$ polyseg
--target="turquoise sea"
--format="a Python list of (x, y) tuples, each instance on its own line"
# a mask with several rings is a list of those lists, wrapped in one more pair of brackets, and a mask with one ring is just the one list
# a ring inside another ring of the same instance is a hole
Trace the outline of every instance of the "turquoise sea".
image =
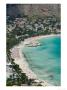
[(44, 38), (38, 40), (41, 44), (41, 46), (33, 47), (25, 47), (23, 50), (23, 52), (29, 65), (29, 66), (34, 73), (36, 74), (39, 79), (44, 80), (45, 80), (49, 83), (56, 86), (60, 86), (61, 78), (61, 41), (60, 36), (54, 36), (50, 37)]

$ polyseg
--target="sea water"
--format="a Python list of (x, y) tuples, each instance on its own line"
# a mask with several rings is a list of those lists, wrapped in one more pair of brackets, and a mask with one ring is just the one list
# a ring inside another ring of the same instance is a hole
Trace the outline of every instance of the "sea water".
[(60, 36), (51, 36), (53, 37), (48, 37), (37, 40), (41, 43), (41, 46), (33, 47), (25, 47), (23, 50), (23, 52), (25, 56), (31, 70), (36, 74), (39, 79), (44, 80), (45, 80), (49, 83), (56, 86), (60, 86), (60, 82), (61, 82), (60, 80), (61, 76), (61, 59), (60, 61), (61, 57), (61, 49), (60, 51), (61, 47), (61, 43)]

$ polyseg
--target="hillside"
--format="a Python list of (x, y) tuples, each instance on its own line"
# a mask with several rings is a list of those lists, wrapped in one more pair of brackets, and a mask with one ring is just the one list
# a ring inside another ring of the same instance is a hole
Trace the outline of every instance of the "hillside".
[(32, 15), (45, 16), (49, 16), (54, 15), (58, 17), (60, 17), (60, 4), (7, 4), (7, 15), (14, 16), (18, 16), (18, 15), (22, 16), (23, 14), (26, 15), (31, 16)]

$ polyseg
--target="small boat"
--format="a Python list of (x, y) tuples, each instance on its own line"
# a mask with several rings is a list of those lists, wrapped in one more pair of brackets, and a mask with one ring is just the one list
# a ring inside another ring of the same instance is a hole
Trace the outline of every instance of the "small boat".
[(37, 41), (33, 41), (29, 43), (24, 44), (27, 46), (30, 47), (36, 47), (42, 45)]

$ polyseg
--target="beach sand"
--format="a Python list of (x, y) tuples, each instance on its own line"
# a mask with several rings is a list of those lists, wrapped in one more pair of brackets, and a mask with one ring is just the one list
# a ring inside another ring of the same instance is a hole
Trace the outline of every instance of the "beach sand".
[(14, 62), (19, 65), (19, 66), (21, 69), (26, 75), (27, 77), (28, 75), (28, 79), (36, 79), (36, 75), (30, 70), (28, 64), (25, 59), (24, 55), (22, 54), (22, 50), (24, 46), (24, 41), (22, 44), (22, 42), (17, 46), (13, 47), (11, 50), (11, 57), (14, 58)]
[(22, 52), (23, 49), (26, 43), (28, 43), (28, 45), (31, 41), (35, 41), (42, 38), (54, 36), (59, 36), (59, 34), (57, 35), (51, 34), (53, 35), (48, 35), (40, 36), (32, 37), (24, 40), (24, 42), (22, 42), (18, 45), (13, 47), (11, 50), (11, 56), (14, 60), (15, 63), (18, 64), (22, 71), (23, 72), (27, 75), (25, 76), (28, 76), (28, 79), (32, 79), (39, 80), (41, 82), (42, 82), (41, 85), (46, 86), (53, 86), (50, 84), (46, 82), (48, 81), (40, 80), (38, 79), (35, 73), (33, 72), (32, 71), (29, 67), (28, 63), (27, 63), (25, 58)]

